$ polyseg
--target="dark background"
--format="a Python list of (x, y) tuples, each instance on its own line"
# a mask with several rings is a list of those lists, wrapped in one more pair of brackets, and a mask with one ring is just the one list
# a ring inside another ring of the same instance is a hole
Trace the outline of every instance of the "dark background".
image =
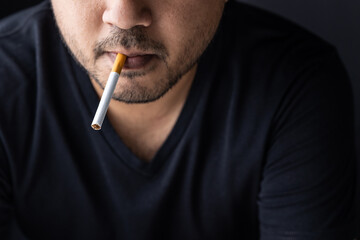
[[(353, 87), (355, 106), (355, 119), (356, 145), (358, 160), (358, 173), (360, 173), (360, 1), (358, 0), (290, 0), (240, 0), (243, 2), (261, 7), (293, 21), (315, 33), (324, 39), (336, 46), (343, 61), (348, 71)], [(38, 3), (43, 0), (5, 0), (0, 5), (0, 19), (11, 13)], [(360, 185), (359, 183), (358, 188), (360, 191)], [(360, 235), (360, 229), (357, 234)], [(360, 183), (360, 176), (358, 182)], [(358, 226), (360, 227), (360, 220)]]

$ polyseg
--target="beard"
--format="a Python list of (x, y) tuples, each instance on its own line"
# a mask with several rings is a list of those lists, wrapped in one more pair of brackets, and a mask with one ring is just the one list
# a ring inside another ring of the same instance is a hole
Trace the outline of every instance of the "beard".
[[(113, 99), (127, 103), (146, 103), (155, 101), (163, 96), (188, 72), (196, 65), (198, 58), (193, 59), (180, 67), (179, 63), (190, 57), (186, 51), (182, 55), (178, 57), (176, 68), (169, 66), (168, 60), (169, 56), (168, 51), (162, 43), (153, 40), (148, 37), (142, 27), (137, 26), (127, 30), (125, 30), (114, 27), (109, 36), (96, 44), (93, 50), (95, 58), (95, 61), (104, 54), (105, 49), (121, 46), (125, 49), (136, 49), (142, 51), (154, 53), (163, 63), (166, 69), (165, 77), (154, 79), (154, 85), (150, 86), (142, 84), (136, 79), (139, 77), (145, 76), (147, 72), (131, 71), (123, 72), (119, 75), (129, 81), (128, 87), (114, 93)], [(87, 73), (103, 88), (105, 87), (104, 82), (99, 80), (95, 71)], [(152, 68), (147, 71), (151, 72)]]
[(116, 89), (112, 97), (115, 100), (127, 103), (147, 103), (155, 101), (159, 99), (167, 93), (171, 88), (177, 84), (180, 79), (194, 67), (195, 67), (200, 57), (210, 42), (216, 30), (216, 28), (206, 32), (198, 32), (195, 39), (200, 39), (195, 46), (192, 38), (184, 42), (182, 46), (183, 50), (176, 58), (173, 64), (169, 65), (169, 53), (165, 46), (161, 43), (150, 39), (143, 27), (137, 26), (127, 30), (120, 29), (116, 27), (113, 28), (108, 37), (94, 44), (93, 51), (94, 59), (92, 61), (83, 54), (79, 44), (74, 36), (67, 34), (65, 30), (58, 26), (64, 43), (74, 58), (85, 70), (92, 79), (93, 79), (104, 89), (106, 84), (106, 80), (103, 76), (108, 75), (104, 69), (99, 69), (96, 64), (97, 60), (106, 54), (106, 50), (117, 47), (121, 47), (125, 49), (133, 49), (150, 52), (155, 54), (165, 67), (165, 71), (161, 76), (156, 79), (152, 79), (146, 83), (139, 79), (155, 69), (149, 69), (145, 72), (137, 71), (127, 71), (121, 73), (119, 81), (121, 86)]

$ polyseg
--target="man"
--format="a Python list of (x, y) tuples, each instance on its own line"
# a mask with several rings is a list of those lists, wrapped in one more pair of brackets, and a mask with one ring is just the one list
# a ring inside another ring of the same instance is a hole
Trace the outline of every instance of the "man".
[[(242, 4), (217, 0), (52, 0), (4, 20), (0, 25), (0, 103), (0, 232), (3, 239), (328, 239), (353, 239), (354, 156), (351, 90), (346, 75), (333, 47), (295, 25), (261, 10)], [(91, 129), (90, 124), (117, 53), (125, 54), (127, 59), (114, 93), (102, 130), (98, 132)]]

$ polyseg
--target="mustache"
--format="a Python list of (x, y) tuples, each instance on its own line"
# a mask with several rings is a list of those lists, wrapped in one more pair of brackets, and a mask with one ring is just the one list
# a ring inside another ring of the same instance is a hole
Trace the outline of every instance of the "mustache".
[(139, 50), (153, 53), (159, 56), (164, 62), (168, 55), (167, 50), (163, 44), (159, 42), (149, 38), (144, 29), (140, 26), (136, 26), (126, 30), (115, 27), (111, 30), (110, 35), (104, 39), (96, 43), (93, 50), (95, 58), (95, 61), (102, 55), (106, 52), (106, 49), (110, 49), (118, 47), (122, 47), (126, 49), (126, 50), (131, 49), (135, 49)]

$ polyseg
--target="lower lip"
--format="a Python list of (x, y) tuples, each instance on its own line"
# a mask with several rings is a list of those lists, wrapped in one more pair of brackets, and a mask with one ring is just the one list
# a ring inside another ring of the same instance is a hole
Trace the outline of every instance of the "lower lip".
[(139, 55), (141, 56), (127, 57), (124, 67), (124, 69), (139, 69), (143, 68), (151, 61), (154, 56), (155, 55)]
[[(132, 70), (141, 69), (148, 65), (151, 60), (155, 57), (155, 55), (149, 54), (147, 55), (141, 55), (129, 57), (127, 57), (125, 63), (123, 67), (124, 70)], [(110, 53), (110, 56), (113, 62), (114, 62), (117, 54), (115, 53)]]

